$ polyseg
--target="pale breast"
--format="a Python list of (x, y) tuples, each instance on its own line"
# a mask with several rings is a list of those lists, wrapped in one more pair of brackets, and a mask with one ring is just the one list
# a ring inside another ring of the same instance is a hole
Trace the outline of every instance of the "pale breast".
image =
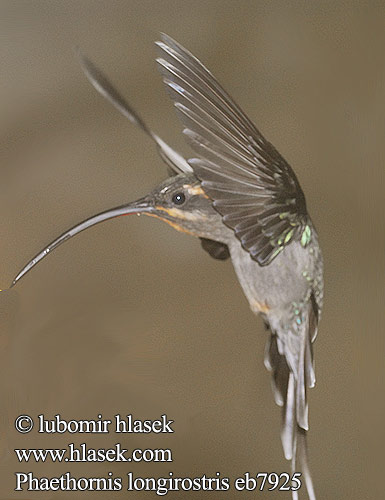
[(240, 242), (234, 239), (230, 245), (230, 253), (235, 271), (252, 310), (256, 313), (262, 312), (266, 313), (271, 309), (282, 309), (288, 304), (300, 300), (305, 296), (311, 285), (309, 278), (312, 274), (314, 266), (314, 259), (308, 248), (304, 249), (299, 242), (295, 241), (286, 247), (269, 265), (262, 267), (242, 248)]

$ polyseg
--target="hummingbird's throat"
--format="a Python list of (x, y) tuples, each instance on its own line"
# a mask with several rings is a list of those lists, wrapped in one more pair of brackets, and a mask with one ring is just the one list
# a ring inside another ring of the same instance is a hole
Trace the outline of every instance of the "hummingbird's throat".
[(180, 232), (184, 232), (185, 233), (193, 236), (197, 236), (196, 235), (178, 224), (166, 218), (162, 217), (159, 215), (152, 213), (146, 213), (145, 215), (156, 218), (167, 223), (168, 224), (176, 230)]
[(185, 221), (189, 221), (194, 222), (202, 220), (206, 220), (207, 218), (206, 216), (197, 211), (193, 212), (189, 212), (174, 207), (172, 208), (168, 208), (160, 206), (155, 206), (156, 210), (161, 211), (167, 213), (171, 217), (175, 219), (179, 219)]

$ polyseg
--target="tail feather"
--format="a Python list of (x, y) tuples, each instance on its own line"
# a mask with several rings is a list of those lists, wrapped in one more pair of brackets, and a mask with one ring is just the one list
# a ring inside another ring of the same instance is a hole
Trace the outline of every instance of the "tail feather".
[(306, 392), (307, 386), (306, 373), (305, 362), (306, 344), (310, 342), (305, 339), (305, 340), (301, 342), (298, 359), (298, 367), (296, 385), (296, 414), (298, 425), (307, 431), (309, 427), (308, 422), (308, 411), (307, 396)]
[(305, 359), (305, 366), (306, 376), (307, 386), (312, 389), (315, 385), (316, 380), (315, 377), (314, 364), (313, 353), (313, 349), (312, 342), (306, 342)]
[[(277, 322), (269, 318), (271, 334), (266, 346), (265, 357), (265, 365), (272, 374), (272, 383), (274, 398), (277, 404), (282, 407), (282, 422), (281, 437), (285, 458), (291, 460), (292, 472), (298, 471), (302, 473), (301, 481), (306, 488), (309, 500), (316, 500), (315, 494), (308, 463), (308, 456), (306, 438), (308, 427), (308, 417), (307, 388), (314, 386), (315, 382), (313, 359), (312, 341), (315, 337), (317, 326), (317, 317), (311, 302), (304, 309), (300, 326), (289, 330), (282, 328), (282, 321)], [(298, 500), (299, 492), (292, 491), (292, 500)]]
[(307, 446), (306, 431), (298, 427), (297, 436), (297, 453), (301, 470), (302, 472), (309, 498), (309, 500), (316, 500), (315, 493), (308, 462), (308, 451)]
[(284, 357), (279, 352), (275, 336), (271, 335), (266, 343), (265, 358), (264, 362), (267, 369), (272, 372), (272, 378), (271, 380), (274, 398), (277, 405), (283, 407), (285, 403), (288, 386), (289, 376), (290, 371)]
[[(297, 461), (298, 463), (298, 468), (302, 473), (302, 485), (304, 481), (308, 496), (309, 500), (316, 500), (316, 497), (309, 467), (308, 462), (307, 440), (306, 438), (307, 432), (298, 426), (297, 425), (296, 434), (295, 453), (292, 459), (291, 464), (291, 470), (293, 474), (297, 469)], [(299, 490), (295, 491), (292, 491), (292, 500), (299, 500)]]
[(296, 440), (296, 430), (297, 426), (296, 419), (295, 392), (295, 383), (293, 374), (291, 372), (289, 375), (287, 395), (286, 401), (283, 410), (283, 421), (281, 433), (281, 438), (286, 460), (291, 460), (295, 459), (296, 453), (295, 454)]

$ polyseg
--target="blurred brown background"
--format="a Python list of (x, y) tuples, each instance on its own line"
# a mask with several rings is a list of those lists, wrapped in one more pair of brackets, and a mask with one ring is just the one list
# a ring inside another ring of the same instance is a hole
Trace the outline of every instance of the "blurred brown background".
[[(105, 102), (86, 81), (73, 54), (76, 44), (102, 68), (143, 115), (152, 128), (188, 155), (180, 127), (156, 69), (154, 43), (162, 30), (180, 41), (206, 64), (295, 169), (307, 197), (309, 209), (320, 235), (325, 261), (325, 308), (316, 347), (317, 386), (310, 394), (311, 431), (309, 437), (312, 470), (319, 499), (383, 499), (384, 435), (384, 258), (384, 147), (385, 67), (384, 2), (156, 1), (123, 1), (0, 2), (0, 181), (1, 288), (7, 287), (19, 268), (47, 243), (71, 225), (96, 212), (138, 198), (166, 176), (166, 170), (149, 140)], [(153, 498), (155, 493), (15, 493), (14, 471), (34, 471), (37, 476), (59, 476), (69, 469), (74, 476), (134, 473), (139, 476), (161, 476), (171, 470), (178, 476), (212, 475), (218, 471), (233, 478), (247, 471), (288, 471), (279, 440), (280, 411), (272, 401), (269, 376), (262, 363), (266, 335), (261, 321), (250, 312), (230, 264), (215, 261), (202, 251), (198, 242), (153, 219), (136, 217), (114, 220), (81, 234), (41, 263), (14, 290), (1, 293), (1, 429), (0, 498)], [(163, 436), (42, 436), (36, 432), (20, 436), (12, 426), (19, 413), (57, 415), (70, 419), (133, 413), (136, 418), (155, 418), (166, 412), (175, 422), (175, 434)], [(59, 447), (72, 442), (109, 447), (119, 441), (128, 448), (165, 447), (174, 450), (174, 464), (91, 464), (78, 466), (18, 464), (12, 448)], [(211, 493), (214, 498), (289, 498), (289, 493), (238, 493), (233, 490), (227, 494)], [(177, 499), (203, 498), (204, 493), (169, 493)]]

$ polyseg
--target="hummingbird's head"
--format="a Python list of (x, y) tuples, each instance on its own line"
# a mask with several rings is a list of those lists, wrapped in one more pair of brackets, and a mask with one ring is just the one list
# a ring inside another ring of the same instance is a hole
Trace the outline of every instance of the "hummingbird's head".
[(221, 220), (221, 218), (217, 211), (213, 208), (212, 201), (204, 191), (199, 180), (192, 174), (181, 174), (170, 178), (163, 182), (153, 190), (147, 198), (152, 209), (147, 214), (158, 218), (166, 222), (176, 229), (197, 237), (209, 238), (223, 242), (224, 235), (227, 231)]
[(207, 238), (224, 243), (228, 240), (229, 229), (222, 223), (221, 217), (217, 211), (213, 208), (212, 201), (205, 193), (201, 186), (200, 181), (192, 174), (179, 174), (168, 179), (159, 185), (150, 193), (139, 200), (110, 209), (93, 216), (76, 225), (62, 234), (41, 251), (30, 261), (24, 267), (17, 275), (10, 286), (13, 286), (29, 271), (39, 262), (61, 244), (81, 232), (103, 221), (122, 216), (133, 214), (139, 215), (144, 214), (158, 218), (166, 222), (176, 229), (197, 237)]

